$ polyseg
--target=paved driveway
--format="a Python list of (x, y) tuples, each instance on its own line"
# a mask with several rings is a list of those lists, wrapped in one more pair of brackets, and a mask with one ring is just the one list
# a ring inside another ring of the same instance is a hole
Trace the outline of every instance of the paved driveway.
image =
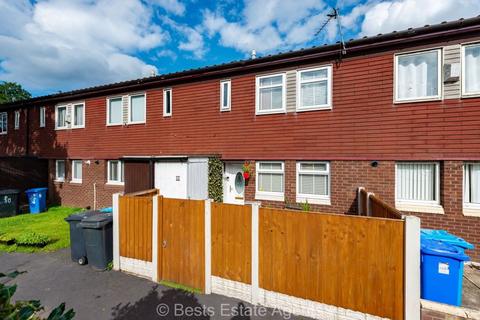
[[(305, 319), (284, 314), (280, 314), (279, 310), (265, 309), (261, 307), (255, 308), (249, 304), (238, 300), (216, 295), (194, 295), (178, 290), (158, 285), (150, 281), (115, 271), (105, 272), (97, 272), (86, 266), (80, 266), (70, 260), (69, 249), (46, 254), (12, 254), (0, 253), (0, 272), (9, 272), (15, 270), (29, 272), (9, 281), (19, 284), (14, 299), (40, 299), (48, 312), (62, 302), (66, 302), (67, 308), (73, 308), (76, 313), (75, 319), (143, 319), (172, 319), (177, 318), (190, 319)], [(159, 312), (165, 312), (168, 307), (169, 311), (164, 318), (158, 314), (157, 307)]]

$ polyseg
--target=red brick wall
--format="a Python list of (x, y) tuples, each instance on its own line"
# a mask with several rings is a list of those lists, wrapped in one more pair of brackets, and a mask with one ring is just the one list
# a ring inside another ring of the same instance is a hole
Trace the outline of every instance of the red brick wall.
[[(331, 161), (331, 205), (310, 205), (312, 210), (328, 213), (357, 213), (357, 207), (356, 191), (358, 187), (362, 186), (379, 196), (390, 204), (395, 206), (395, 161), (380, 161), (378, 167), (372, 167), (370, 161)], [(408, 213), (420, 217), (422, 228), (444, 229), (466, 240), (475, 245), (476, 250), (467, 252), (474, 261), (480, 261), (480, 217), (472, 217), (464, 216), (462, 212), (463, 186), (463, 161), (443, 161), (441, 165), (441, 202), (446, 214), (418, 213)], [(296, 199), (296, 170), (295, 161), (287, 161), (285, 163), (285, 196), (286, 202), (268, 201), (261, 200), (262, 205), (272, 207), (284, 208), (286, 204), (295, 205)], [(251, 161), (252, 173), (251, 177), (246, 188), (245, 196), (247, 201), (255, 201), (255, 168), (254, 161)]]
[(55, 160), (49, 160), (49, 199), (51, 203), (56, 203), (68, 206), (85, 208), (90, 206), (93, 210), (94, 202), (94, 182), (96, 185), (96, 209), (112, 206), (112, 194), (119, 192), (123, 192), (123, 186), (107, 185), (107, 161), (99, 160), (97, 165), (96, 160), (91, 160), (90, 166), (83, 161), (82, 183), (71, 183), (71, 161), (66, 161), (66, 177), (65, 182), (55, 182)]

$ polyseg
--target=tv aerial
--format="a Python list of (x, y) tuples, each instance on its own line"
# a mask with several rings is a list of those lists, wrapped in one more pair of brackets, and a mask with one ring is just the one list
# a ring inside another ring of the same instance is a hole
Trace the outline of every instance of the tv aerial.
[(315, 34), (315, 36), (318, 36), (327, 26), (332, 20), (336, 21), (340, 37), (341, 53), (341, 55), (346, 55), (347, 51), (343, 36), (341, 21), (340, 9), (337, 6), (336, 8), (332, 8), (332, 9), (327, 15), (327, 19)]

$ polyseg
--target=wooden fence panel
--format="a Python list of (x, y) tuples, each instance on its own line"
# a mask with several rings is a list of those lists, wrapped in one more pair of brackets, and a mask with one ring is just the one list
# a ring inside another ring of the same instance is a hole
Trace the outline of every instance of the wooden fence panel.
[(120, 256), (152, 262), (152, 197), (138, 197), (120, 196), (119, 201), (119, 221), (120, 243)]
[(315, 301), (393, 319), (403, 319), (404, 291), (404, 222), (400, 220), (393, 220), (341, 215), (335, 215), (260, 208), (259, 251), (259, 280), (261, 288)]
[(212, 203), (212, 275), (231, 280), (251, 284), (251, 241), (252, 225), (251, 206), (216, 203)]
[(162, 280), (169, 281), (199, 289), (203, 291), (205, 284), (205, 201), (193, 200), (173, 199), (163, 198), (163, 232), (159, 236), (159, 252), (162, 256), (161, 263), (159, 270)]
[(403, 217), (402, 216), (401, 212), (394, 208), (375, 196), (370, 196), (369, 198), (371, 209), (371, 216), (375, 217), (384, 218), (396, 219), (400, 219)]

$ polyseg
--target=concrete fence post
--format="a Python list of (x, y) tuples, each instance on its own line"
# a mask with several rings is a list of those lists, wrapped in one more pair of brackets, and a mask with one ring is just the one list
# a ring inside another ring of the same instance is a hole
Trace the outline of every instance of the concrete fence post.
[(157, 282), (159, 281), (158, 272), (158, 220), (159, 216), (158, 212), (159, 208), (159, 196), (155, 195), (152, 199), (152, 281)]
[(376, 194), (369, 192), (368, 191), (366, 199), (367, 205), (366, 204), (367, 208), (367, 216), (372, 216), (372, 207), (371, 200), (370, 198)]
[(259, 291), (259, 209), (260, 205), (257, 203), (252, 203), (252, 237), (251, 241), (252, 245), (251, 250), (252, 250), (251, 265), (252, 270), (251, 271), (251, 302), (254, 306), (260, 302)]
[[(357, 209), (358, 215), (360, 215), (361, 216), (366, 214), (367, 213), (363, 212), (363, 203), (361, 194), (363, 194), (360, 192), (365, 190), (365, 188), (363, 187), (359, 187), (357, 193)], [(367, 201), (367, 199), (364, 200)]]
[(404, 216), (405, 226), (405, 240), (404, 242), (405, 246), (404, 250), (405, 254), (404, 263), (405, 276), (404, 281), (404, 295), (405, 299), (404, 304), (404, 312), (406, 320), (420, 320), (421, 316), (420, 293), (420, 220), (418, 217), (410, 216)]
[(211, 244), (211, 206), (212, 200), (208, 198), (205, 202), (205, 294), (211, 294), (211, 282), (212, 284), (211, 275), (211, 263), (212, 265), (211, 256), (211, 249), (212, 251)]
[(118, 271), (120, 268), (120, 246), (119, 223), (119, 202), (120, 194), (115, 192), (112, 197), (113, 231), (113, 269)]

